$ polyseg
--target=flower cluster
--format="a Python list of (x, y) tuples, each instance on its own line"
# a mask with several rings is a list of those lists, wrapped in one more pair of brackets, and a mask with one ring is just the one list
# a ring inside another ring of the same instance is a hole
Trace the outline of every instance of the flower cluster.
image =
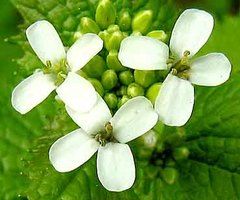
[[(110, 44), (104, 42), (105, 33), (101, 33), (101, 38), (97, 34), (89, 33), (82, 34), (71, 47), (66, 50), (54, 27), (49, 22), (44, 20), (36, 22), (28, 28), (26, 32), (27, 38), (32, 48), (45, 66), (44, 69), (36, 70), (33, 75), (22, 81), (14, 90), (12, 94), (12, 104), (15, 109), (22, 114), (27, 113), (44, 100), (54, 89), (60, 99), (64, 102), (67, 113), (80, 128), (57, 140), (51, 147), (49, 153), (49, 159), (55, 169), (60, 172), (69, 172), (81, 166), (97, 152), (97, 173), (100, 181), (107, 190), (114, 191), (122, 191), (131, 187), (135, 180), (135, 166), (133, 156), (127, 143), (141, 136), (153, 128), (159, 120), (168, 126), (183, 126), (190, 118), (194, 103), (194, 91), (193, 84), (204, 86), (217, 86), (228, 80), (231, 70), (231, 65), (226, 56), (220, 53), (212, 53), (195, 59), (191, 59), (207, 41), (212, 31), (214, 23), (213, 18), (210, 14), (204, 11), (195, 9), (188, 9), (181, 14), (173, 29), (169, 47), (163, 42), (150, 36), (134, 35), (126, 37), (119, 33), (115, 34), (114, 38), (121, 38), (119, 44), (115, 44), (119, 49), (119, 53), (111, 51), (107, 60), (115, 65), (117, 71), (122, 66), (136, 70), (166, 70), (168, 74), (158, 90), (156, 99), (151, 101), (142, 95), (132, 95), (133, 98), (122, 103), (113, 116), (109, 108), (114, 108), (111, 103), (115, 96), (108, 95), (103, 99), (93, 84), (79, 74), (79, 70), (86, 66), (104, 47), (108, 49)], [(131, 74), (128, 70), (120, 75), (120, 80), (127, 85), (131, 82)], [(116, 82), (114, 78), (110, 80), (103, 74), (102, 81), (109, 90)], [(138, 90), (137, 85), (132, 85), (129, 89), (132, 94)]]

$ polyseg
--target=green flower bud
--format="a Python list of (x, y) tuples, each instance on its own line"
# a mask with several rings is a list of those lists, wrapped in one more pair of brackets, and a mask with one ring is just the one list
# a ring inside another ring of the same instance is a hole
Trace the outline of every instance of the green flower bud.
[(122, 96), (127, 94), (127, 87), (125, 86), (121, 86), (120, 89), (115, 93), (119, 96)]
[(141, 86), (136, 83), (132, 83), (128, 86), (127, 90), (127, 94), (132, 97), (141, 96), (145, 95), (144, 94), (144, 90)]
[(132, 23), (132, 27), (133, 31), (141, 32), (143, 34), (147, 33), (152, 23), (153, 14), (151, 10), (145, 10), (138, 12), (134, 17)]
[(77, 31), (77, 33), (76, 31), (72, 37), (71, 42), (73, 43), (77, 41), (80, 37), (82, 37), (83, 34), (79, 31)]
[(146, 88), (153, 84), (153, 83), (157, 82), (157, 77), (155, 71), (145, 70), (135, 70), (134, 72), (134, 76), (135, 82), (142, 86)]
[(136, 32), (132, 32), (131, 36), (142, 36), (142, 33), (138, 31), (134, 31)]
[(98, 5), (96, 10), (95, 19), (97, 23), (100, 27), (101, 29), (105, 29), (110, 25), (115, 23), (116, 15), (116, 11), (114, 7), (114, 6), (110, 0), (101, 0)]
[(184, 129), (182, 128), (178, 128), (177, 127), (176, 132), (172, 133), (169, 133), (168, 137), (166, 139), (166, 143), (171, 145), (172, 146), (177, 146), (183, 142), (185, 140), (186, 134)]
[(154, 151), (157, 144), (158, 137), (155, 131), (151, 130), (149, 131), (140, 137), (136, 139), (133, 143), (133, 145), (137, 144), (135, 145), (142, 148), (136, 148), (137, 150), (137, 156), (138, 154), (141, 159), (149, 159), (152, 155), (153, 151)]
[(165, 166), (169, 167), (173, 167), (177, 164), (176, 163), (172, 158), (168, 158), (165, 162)]
[(124, 71), (119, 74), (119, 78), (121, 83), (128, 86), (130, 84), (134, 82), (134, 77), (131, 71)]
[(118, 50), (120, 47), (121, 42), (124, 38), (124, 36), (122, 32), (120, 31), (116, 31), (112, 33), (108, 40), (106, 40), (106, 47), (108, 51), (114, 50)]
[(119, 108), (127, 102), (130, 98), (129, 96), (125, 95), (118, 101), (118, 108)]
[(160, 90), (161, 84), (162, 83), (156, 83), (154, 84), (148, 88), (147, 93), (146, 91), (146, 96), (152, 103), (154, 106), (156, 98)]
[(155, 30), (150, 32), (146, 35), (148, 36), (159, 40), (165, 42), (167, 39), (167, 34), (162, 30)]
[(146, 176), (152, 180), (156, 179), (156, 177), (158, 177), (159, 172), (159, 168), (155, 167), (157, 166), (152, 165), (148, 165), (144, 170), (144, 173), (146, 173)]
[(110, 25), (107, 29), (107, 32), (110, 34), (117, 31), (120, 31), (119, 26), (115, 24)]
[(118, 59), (118, 52), (115, 50), (111, 50), (113, 51), (110, 51), (106, 59), (108, 68), (111, 69), (115, 70), (116, 71), (122, 71), (126, 69), (120, 62)]
[(81, 33), (85, 34), (86, 33), (93, 33), (98, 34), (100, 32), (100, 28), (99, 27), (95, 21), (87, 17), (83, 17), (82, 19), (81, 17), (80, 28)]
[(88, 80), (94, 87), (96, 91), (97, 91), (100, 96), (103, 96), (104, 94), (104, 89), (100, 81), (96, 79), (92, 78), (89, 78)]
[(84, 71), (80, 70), (76, 72), (78, 73), (77, 74), (86, 79), (89, 77), (87, 75)]
[(174, 156), (175, 160), (180, 160), (187, 159), (190, 153), (188, 148), (186, 147), (180, 147), (175, 149), (174, 148), (173, 154), (173, 158)]
[(105, 102), (106, 102), (110, 109), (115, 109), (116, 108), (118, 104), (118, 100), (116, 95), (113, 93), (107, 93), (104, 97)]
[(166, 183), (170, 184), (170, 185), (175, 183), (177, 180), (179, 175), (178, 171), (175, 168), (169, 167), (166, 168), (160, 171), (161, 176)]
[[(160, 144), (159, 142), (157, 146), (156, 147), (156, 151), (160, 153), (164, 152), (165, 148), (166, 150), (166, 146), (162, 141)], [(160, 137), (161, 137), (161, 136), (160, 135)]]
[(131, 24), (132, 20), (131, 22), (131, 17), (128, 11), (124, 10), (126, 11), (122, 11), (120, 14), (118, 23), (121, 29), (121, 30), (126, 31), (127, 31), (131, 28)]
[(108, 40), (109, 40), (110, 35), (105, 29), (104, 31), (100, 31), (98, 35), (104, 42), (104, 47), (106, 42)]
[(105, 62), (103, 58), (101, 56), (97, 55), (91, 59), (82, 69), (89, 77), (93, 78), (97, 78), (101, 77), (104, 72), (106, 68), (105, 66)]
[(109, 90), (113, 88), (117, 85), (118, 79), (116, 72), (113, 70), (108, 70), (104, 72), (101, 79), (102, 84), (105, 89)]
[(143, 136), (139, 138), (143, 143), (144, 148), (146, 148), (150, 149), (155, 150), (156, 144), (157, 146), (158, 137), (157, 133), (153, 130), (151, 130), (149, 131), (143, 135), (141, 135)]
[(64, 22), (63, 24), (64, 30), (71, 31), (76, 31), (73, 29), (76, 29), (77, 22), (73, 16), (69, 16)]

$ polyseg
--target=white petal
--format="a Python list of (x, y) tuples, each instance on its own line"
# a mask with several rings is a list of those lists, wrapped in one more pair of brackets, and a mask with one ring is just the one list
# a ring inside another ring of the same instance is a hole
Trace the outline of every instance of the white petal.
[(190, 51), (190, 56), (192, 56), (196, 54), (199, 50), (207, 41), (212, 31), (214, 23), (214, 20), (212, 16), (208, 13), (204, 11), (196, 9), (187, 9), (181, 14), (176, 23), (173, 30), (170, 42), (170, 49), (174, 56), (178, 58), (182, 57), (185, 51)]
[(154, 110), (152, 105), (150, 101), (144, 97), (140, 96), (134, 98), (130, 100), (121, 107), (116, 113), (110, 121), (113, 127), (114, 136), (119, 142), (124, 143), (128, 142), (142, 135), (151, 129), (157, 122), (158, 117), (157, 114)]
[(212, 53), (205, 56), (203, 56), (193, 61), (192, 65), (191, 63), (191, 68), (189, 72), (190, 78), (189, 76), (189, 81), (193, 83), (194, 84), (206, 86), (214, 86), (219, 85), (227, 81), (230, 75), (231, 69), (231, 64), (225, 55), (220, 53)]
[(87, 134), (81, 129), (78, 129), (58, 139), (51, 147), (49, 151), (49, 157), (50, 161), (56, 170), (60, 172), (68, 172), (73, 170), (77, 168), (83, 164), (92, 157), (93, 154), (97, 151), (99, 147), (99, 143), (94, 139)]
[(107, 105), (100, 95), (98, 95), (98, 99), (96, 105), (88, 112), (82, 113), (84, 112), (77, 112), (66, 106), (66, 109), (68, 113), (75, 123), (77, 124), (84, 130), (89, 134), (95, 134), (100, 131), (104, 129), (104, 125), (111, 119), (111, 114), (109, 109)]
[(124, 39), (121, 44), (119, 52), (118, 57), (121, 63), (125, 66), (133, 69), (146, 70), (157, 70), (166, 69), (167, 65), (167, 60), (169, 56), (169, 51), (168, 46), (164, 43), (156, 39), (151, 38), (146, 36), (131, 36)]
[(85, 34), (78, 39), (67, 52), (67, 59), (68, 63), (71, 68), (71, 70), (75, 72), (82, 68), (83, 67), (96, 55), (100, 52), (103, 47), (103, 42), (101, 38), (97, 35), (96, 34), (88, 33), (89, 34)]
[(185, 124), (187, 122), (191, 115), (193, 107), (194, 101), (194, 89), (190, 82), (179, 78), (171, 74), (169, 74), (163, 83), (160, 90), (155, 103), (155, 108), (159, 115), (159, 120), (160, 120), (165, 124), (171, 126), (181, 126)]
[(69, 72), (67, 77), (63, 83), (56, 90), (61, 100), (69, 107), (74, 110), (78, 112), (88, 112), (94, 106), (97, 101), (97, 93), (94, 88), (91, 84), (90, 82), (78, 75), (72, 72)]
[(26, 34), (29, 42), (31, 46), (37, 55), (45, 65), (47, 61), (51, 61), (52, 64), (55, 64), (66, 57), (65, 52), (65, 50), (61, 40), (58, 34), (52, 24), (47, 21), (43, 20), (42, 21), (38, 21), (30, 26), (26, 31)]
[(12, 93), (12, 97), (11, 99), (12, 105), (16, 110), (22, 114), (26, 113), (43, 101), (56, 87), (54, 83), (54, 79), (51, 75), (43, 74), (43, 72), (37, 72), (35, 73), (24, 80), (19, 84), (16, 86)]
[(135, 166), (133, 156), (131, 151), (128, 145), (124, 144), (116, 143), (109, 143), (104, 146), (105, 147), (100, 147), (98, 152), (97, 159), (97, 169), (98, 177), (103, 186), (108, 190), (118, 192), (126, 190), (130, 188), (133, 184), (135, 180)]

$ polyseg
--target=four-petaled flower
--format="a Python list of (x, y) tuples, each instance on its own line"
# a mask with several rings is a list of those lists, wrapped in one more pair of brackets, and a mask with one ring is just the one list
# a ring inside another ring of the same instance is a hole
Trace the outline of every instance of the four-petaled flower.
[(135, 178), (135, 168), (133, 156), (129, 147), (126, 143), (142, 135), (151, 129), (156, 123), (158, 119), (158, 115), (154, 110), (151, 102), (144, 97), (136, 97), (130, 100), (126, 103), (117, 111), (112, 118), (109, 108), (100, 96), (98, 96), (98, 100), (95, 106), (89, 112), (83, 113), (77, 112), (66, 106), (67, 111), (72, 118), (81, 128), (76, 130), (57, 140), (50, 149), (49, 154), (50, 161), (56, 170), (60, 172), (67, 172), (76, 169), (92, 157), (93, 154), (98, 150), (97, 159), (97, 172), (99, 180), (105, 188), (111, 191), (122, 191), (128, 189), (133, 185)]
[[(187, 122), (191, 115), (193, 109), (194, 99), (194, 89), (192, 85), (193, 84), (205, 86), (216, 86), (222, 84), (229, 78), (231, 70), (231, 64), (224, 54), (220, 53), (211, 53), (205, 56), (192, 60), (191, 59), (207, 41), (212, 31), (214, 23), (213, 17), (208, 13), (204, 11), (196, 9), (188, 9), (183, 12), (178, 19), (173, 30), (170, 42), (170, 48), (172, 59), (169, 59), (170, 63), (170, 72), (162, 85), (159, 93), (156, 99), (155, 105), (155, 109), (159, 115), (159, 119), (167, 125), (172, 126), (182, 126)], [(156, 70), (167, 69), (167, 61), (169, 57), (168, 53), (168, 49), (164, 43), (155, 39), (144, 36), (132, 36), (123, 40), (119, 52), (119, 59), (124, 66), (135, 69), (150, 70)]]
[[(52, 91), (56, 89), (57, 94), (64, 103), (73, 109), (81, 112), (90, 110), (97, 101), (97, 93), (91, 83), (74, 72), (76, 72), (87, 64), (103, 47), (103, 42), (100, 37), (95, 34), (89, 33), (82, 36), (72, 45), (65, 54), (65, 49), (54, 27), (47, 21), (43, 20), (35, 23), (27, 29), (26, 33), (29, 43), (39, 58), (47, 68), (44, 70), (37, 71), (32, 75), (24, 80), (18, 85), (17, 85), (12, 94), (12, 104), (15, 109), (22, 114), (26, 113), (43, 101)], [(66, 78), (63, 83), (57, 84), (55, 83), (60, 79)]]

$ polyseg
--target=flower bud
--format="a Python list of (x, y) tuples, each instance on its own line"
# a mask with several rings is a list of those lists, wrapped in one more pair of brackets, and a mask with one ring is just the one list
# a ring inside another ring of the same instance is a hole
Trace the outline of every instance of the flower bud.
[(120, 31), (119, 26), (115, 24), (110, 25), (107, 29), (107, 32), (110, 34), (116, 32), (116, 31)]
[(98, 34), (98, 35), (104, 42), (104, 47), (106, 42), (108, 40), (109, 40), (110, 35), (105, 29), (104, 31), (100, 31)]
[(62, 25), (64, 28), (64, 30), (71, 31), (75, 31), (76, 25), (77, 23), (74, 17), (72, 16), (68, 16), (68, 17), (64, 22)]
[(107, 93), (104, 97), (104, 99), (110, 109), (115, 109), (116, 108), (118, 104), (118, 100), (116, 95), (113, 93)]
[(166, 139), (166, 143), (171, 145), (172, 146), (178, 146), (180, 144), (185, 140), (186, 134), (184, 129), (182, 128), (178, 128), (177, 127), (176, 132), (172, 133), (170, 133)]
[(156, 98), (159, 93), (161, 85), (161, 83), (156, 83), (154, 84), (148, 88), (147, 93), (146, 91), (146, 96), (152, 103), (154, 106)]
[(132, 83), (134, 82), (134, 77), (131, 71), (124, 71), (119, 74), (119, 78), (121, 83), (127, 86)]
[[(157, 146), (156, 147), (156, 151), (160, 153), (163, 153), (166, 148), (166, 146), (164, 142), (159, 142)], [(163, 133), (161, 136), (158, 137), (161, 138), (163, 137)]]
[(132, 36), (142, 36), (142, 33), (138, 31), (134, 31), (136, 32), (132, 32), (131, 35)]
[(118, 72), (118, 71), (122, 71), (126, 69), (120, 62), (118, 58), (118, 52), (115, 50), (111, 50), (113, 51), (110, 51), (106, 59), (108, 68), (111, 69), (112, 69)]
[(104, 72), (101, 79), (102, 84), (105, 89), (109, 90), (113, 88), (117, 85), (118, 79), (116, 72), (113, 70), (108, 70)]
[(104, 89), (100, 81), (96, 79), (92, 78), (89, 78), (88, 80), (93, 86), (98, 93), (101, 97), (104, 95)]
[(96, 10), (95, 19), (97, 23), (100, 27), (102, 29), (106, 29), (109, 25), (114, 24), (116, 17), (116, 11), (111, 1), (109, 0), (101, 0), (98, 5)]
[(169, 167), (166, 168), (160, 171), (161, 176), (166, 183), (170, 184), (170, 185), (175, 183), (177, 180), (179, 175), (178, 171), (175, 168)]
[(176, 163), (172, 158), (167, 158), (165, 162), (165, 166), (169, 167), (173, 167), (177, 164)]
[(80, 37), (82, 37), (83, 34), (79, 31), (78, 31), (74, 33), (71, 40), (69, 40), (73, 43), (77, 41)]
[(126, 11), (122, 11), (120, 14), (118, 23), (122, 31), (128, 31), (131, 27), (131, 17), (128, 11), (124, 10)]
[(125, 95), (118, 101), (118, 108), (119, 108), (127, 102), (130, 98), (129, 96)]
[(152, 84), (156, 82), (157, 82), (157, 77), (155, 71), (145, 70), (135, 70), (134, 72), (134, 76), (135, 82), (142, 86), (146, 88), (150, 86)]
[(152, 23), (153, 13), (151, 10), (145, 10), (138, 12), (134, 17), (132, 23), (132, 28), (134, 32), (137, 31), (137, 32), (141, 32), (143, 34), (147, 33)]
[(106, 68), (104, 59), (101, 56), (97, 55), (93, 57), (82, 69), (89, 77), (93, 78), (97, 78), (101, 77), (104, 72)]
[(175, 149), (174, 148), (173, 154), (173, 158), (174, 156), (175, 160), (183, 160), (188, 158), (189, 154), (190, 153), (188, 148), (186, 147), (179, 147)]
[(162, 30), (155, 30), (150, 32), (146, 35), (149, 37), (153, 37), (152, 38), (160, 40), (160, 41), (165, 42), (167, 39), (167, 34)]
[(142, 148), (137, 148), (137, 155), (142, 159), (148, 159), (152, 156), (153, 152), (156, 148), (158, 137), (157, 133), (155, 131), (151, 130), (149, 131), (140, 137), (136, 139), (132, 144), (140, 147)]
[(125, 86), (121, 86), (119, 90), (117, 90), (116, 94), (119, 96), (127, 95), (127, 87)]
[(85, 34), (86, 33), (93, 33), (98, 34), (100, 32), (100, 28), (99, 27), (95, 21), (87, 17), (83, 17), (82, 19), (81, 17), (80, 28), (81, 33)]
[(141, 96), (145, 95), (144, 94), (144, 90), (141, 86), (136, 83), (132, 83), (128, 86), (127, 90), (127, 94), (132, 97)]
[(120, 31), (116, 31), (114, 32), (110, 35), (110, 36), (108, 40), (106, 40), (106, 47), (108, 51), (114, 50), (118, 50), (120, 47), (121, 42), (124, 38), (124, 36), (122, 32)]

